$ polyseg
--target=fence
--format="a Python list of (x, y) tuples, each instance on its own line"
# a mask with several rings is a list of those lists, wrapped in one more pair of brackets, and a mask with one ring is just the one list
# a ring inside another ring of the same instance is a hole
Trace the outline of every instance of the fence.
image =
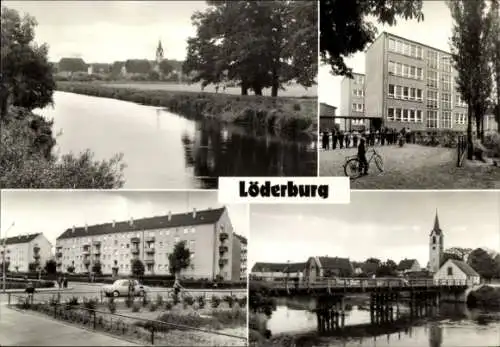
[(240, 343), (245, 344), (247, 338), (245, 337), (202, 328), (158, 320), (154, 320), (114, 313), (101, 311), (97, 309), (83, 306), (76, 303), (61, 303), (59, 297), (48, 300), (41, 300), (32, 296), (8, 294), (8, 306), (26, 310), (31, 310), (43, 313), (52, 316), (57, 319), (79, 324), (85, 328), (110, 332), (123, 338), (129, 338), (133, 340), (146, 340), (153, 346), (156, 342), (162, 345), (167, 341), (159, 341), (166, 337), (161, 334), (175, 330), (184, 332), (193, 331), (211, 336), (215, 335), (234, 339)]
[(467, 151), (467, 136), (465, 135), (458, 135), (457, 144), (457, 167), (461, 167), (465, 158)]

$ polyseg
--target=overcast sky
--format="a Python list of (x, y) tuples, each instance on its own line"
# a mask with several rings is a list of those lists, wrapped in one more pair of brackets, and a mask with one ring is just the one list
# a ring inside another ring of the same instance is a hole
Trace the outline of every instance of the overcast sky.
[(122, 61), (129, 59), (154, 59), (158, 40), (162, 40), (165, 58), (170, 59), (184, 60), (186, 55), (186, 41), (189, 36), (194, 36), (196, 32), (191, 23), (191, 15), (197, 10), (203, 10), (207, 7), (205, 1), (2, 1), (2, 5), (34, 16), (38, 23), (35, 40), (39, 43), (49, 43), (49, 61), (58, 61), (63, 57), (81, 57), (88, 63)]
[[(444, 1), (437, 1), (424, 1), (423, 5), (424, 21), (419, 23), (415, 20), (410, 21), (400, 20), (396, 25), (392, 27), (380, 25), (375, 22), (379, 34), (384, 31), (416, 41), (446, 51), (450, 51), (449, 40), (451, 36), (452, 20), (449, 10)], [(330, 74), (330, 68), (324, 65), (319, 67), (319, 100), (340, 108), (340, 83), (343, 77), (334, 76)], [(353, 71), (359, 73), (365, 73), (365, 56), (363, 52), (359, 52), (344, 60), (347, 66), (353, 68)]]
[[(67, 229), (73, 226), (80, 226), (111, 222), (113, 220), (120, 221), (129, 220), (132, 216), (135, 220), (145, 217), (167, 215), (169, 210), (174, 214), (189, 211), (195, 208), (199, 211), (203, 209), (220, 207), (216, 191), (174, 192), (147, 192), (131, 191), (127, 192), (111, 191), (29, 191), (25, 190), (15, 191), (5, 191), (1, 191), (1, 237), (4, 237), (5, 230), (15, 221), (14, 227), (7, 231), (7, 237), (12, 236), (42, 232), (54, 246), (56, 238)], [(227, 205), (229, 216), (236, 233), (244, 236), (248, 236), (248, 205)]]
[(427, 265), (429, 254), (428, 244), (430, 231), (433, 227), (436, 208), (439, 216), (440, 226), (444, 234), (444, 249), (456, 246), (473, 248), (486, 247), (500, 252), (500, 192), (382, 192), (378, 191), (366, 192), (352, 191), (351, 196), (351, 203), (344, 205), (272, 205), (251, 205), (250, 213), (249, 264), (251, 268), (256, 261), (267, 262), (304, 262), (311, 256), (347, 257), (355, 261), (363, 261), (370, 257), (375, 257), (382, 260), (391, 259), (397, 262), (405, 258), (416, 258), (423, 267)]

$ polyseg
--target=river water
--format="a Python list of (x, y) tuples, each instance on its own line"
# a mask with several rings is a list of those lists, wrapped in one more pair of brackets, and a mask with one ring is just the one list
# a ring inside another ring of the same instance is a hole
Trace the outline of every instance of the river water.
[(136, 189), (173, 188), (179, 189), (198, 188), (216, 188), (218, 176), (315, 176), (317, 171), (317, 154), (313, 141), (294, 142), (281, 139), (274, 136), (251, 133), (246, 129), (230, 126), (226, 126), (213, 122), (196, 122), (156, 107), (146, 106), (124, 101), (62, 92), (54, 92), (54, 107), (49, 106), (36, 112), (50, 119), (54, 119), (54, 131), (58, 133), (56, 150), (58, 154), (78, 153), (90, 148), (96, 159), (108, 159), (118, 153), (123, 153), (126, 166), (124, 173), (125, 183), (124, 188)]
[(500, 346), (500, 311), (489, 312), (480, 310), (469, 309), (463, 304), (440, 303), (439, 308), (425, 316), (420, 318), (383, 326), (370, 325), (370, 311), (354, 306), (346, 313), (345, 326), (349, 328), (348, 332), (332, 332), (325, 334), (317, 333), (317, 327), (316, 314), (304, 309), (299, 309), (294, 304), (292, 309), (289, 305), (279, 305), (266, 324), (273, 336), (286, 334), (295, 337), (301, 346), (316, 346), (383, 347), (460, 347), (483, 346), (487, 347)]

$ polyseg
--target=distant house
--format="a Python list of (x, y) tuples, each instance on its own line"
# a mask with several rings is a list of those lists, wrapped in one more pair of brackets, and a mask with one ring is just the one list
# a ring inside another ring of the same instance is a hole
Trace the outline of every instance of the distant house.
[[(29, 272), (29, 263), (36, 263), (38, 266), (43, 268), (47, 260), (51, 259), (53, 257), (52, 250), (52, 245), (42, 233), (36, 233), (34, 234), (22, 235), (10, 237), (6, 239), (0, 239), (0, 245), (5, 245), (5, 253), (6, 264), (9, 264), (8, 271)], [(0, 252), (0, 263), (3, 256), (4, 248)], [(0, 273), (2, 270), (0, 267)]]
[(473, 284), (479, 284), (481, 281), (480, 275), (469, 265), (465, 262), (453, 259), (448, 259), (439, 269), (434, 275), (434, 281), (447, 280), (466, 280)]
[(65, 76), (67, 77), (72, 75), (76, 73), (87, 73), (88, 71), (87, 65), (82, 58), (61, 58), (58, 64), (58, 75)]
[(297, 278), (302, 279), (304, 276), (305, 269), (306, 265), (306, 263), (288, 263), (284, 270), (285, 275), (289, 278)]
[(347, 277), (351, 276), (354, 272), (353, 266), (348, 258), (343, 258), (323, 256), (324, 257), (310, 257), (306, 263), (305, 270), (305, 277), (310, 281), (314, 281), (321, 278), (330, 277)]
[(421, 267), (416, 259), (403, 259), (405, 260), (401, 260), (397, 268), (398, 273), (402, 274), (406, 274), (410, 272), (416, 272), (421, 271)]
[(285, 278), (286, 276), (285, 270), (288, 264), (286, 263), (270, 263), (256, 262), (252, 268), (251, 273), (251, 277), (257, 279), (272, 280), (278, 278)]

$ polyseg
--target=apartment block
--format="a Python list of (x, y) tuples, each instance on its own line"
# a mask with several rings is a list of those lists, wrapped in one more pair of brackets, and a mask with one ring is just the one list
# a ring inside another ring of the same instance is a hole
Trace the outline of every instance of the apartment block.
[(186, 278), (195, 278), (214, 279), (219, 276), (226, 280), (239, 280), (241, 264), (241, 241), (235, 234), (226, 208), (193, 211), (173, 215), (170, 211), (167, 215), (118, 222), (114, 221), (104, 224), (69, 228), (56, 239), (56, 260), (60, 271), (66, 271), (72, 265), (77, 273), (92, 272), (93, 265), (97, 262), (101, 264), (101, 271), (106, 274), (127, 275), (131, 274), (131, 260), (140, 259), (145, 265), (146, 275), (157, 274), (170, 274), (168, 255), (172, 253), (175, 245), (184, 240), (191, 253), (191, 266), (180, 274)]
[(236, 236), (239, 240), (240, 246), (241, 244), (240, 253), (240, 279), (242, 280), (246, 280), (247, 278), (247, 240), (245, 237), (236, 234)]
[(353, 73), (353, 79), (345, 77), (341, 83), (341, 100), (340, 113), (335, 117), (340, 120), (339, 124), (341, 131), (349, 130), (353, 128), (366, 126), (365, 109), (365, 83), (366, 79), (365, 75), (358, 73)]
[(44, 268), (46, 261), (52, 258), (52, 245), (42, 233), (34, 233), (36, 234), (20, 235), (4, 239), (0, 239), (0, 244), (3, 248), (0, 252), (0, 264), (2, 261), (5, 253), (5, 258), (6, 264), (10, 264), (8, 270), (12, 272), (29, 272), (29, 263), (35, 263), (39, 267)]
[[(457, 73), (452, 66), (452, 58), (450, 53), (385, 32), (383, 32), (366, 51), (365, 66), (365, 79), (364, 116), (366, 128), (378, 129), (382, 126), (399, 130), (405, 127), (414, 130), (438, 130), (442, 129), (464, 131), (467, 126), (467, 108), (458, 91), (455, 79)], [(341, 87), (342, 106), (348, 116), (354, 119), (360, 116), (351, 111), (352, 104), (360, 102), (353, 97), (352, 87), (344, 80)], [(488, 115), (485, 119), (485, 130), (496, 129), (496, 123), (492, 115)]]

